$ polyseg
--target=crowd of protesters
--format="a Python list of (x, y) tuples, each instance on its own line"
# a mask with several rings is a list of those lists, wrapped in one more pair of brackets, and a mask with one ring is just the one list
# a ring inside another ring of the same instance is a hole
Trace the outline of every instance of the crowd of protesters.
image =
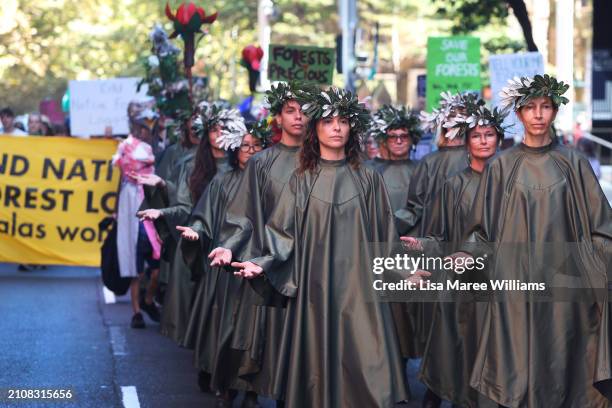
[[(218, 406), (230, 406), (239, 392), (244, 393), (243, 407), (258, 407), (258, 396), (274, 399), (278, 407), (390, 406), (411, 399), (403, 362), (419, 358), (419, 378), (428, 387), (422, 405), (437, 408), (445, 399), (457, 406), (582, 406), (605, 407), (612, 390), (612, 375), (591, 375), (610, 362), (605, 354), (609, 336), (602, 330), (602, 309), (579, 303), (549, 304), (512, 311), (521, 303), (421, 301), (371, 301), (372, 275), (364, 272), (374, 256), (391, 253), (368, 248), (366, 242), (403, 242), (403, 249), (425, 253), (432, 250), (464, 260), (491, 250), (485, 243), (531, 243), (529, 234), (549, 234), (552, 240), (580, 241), (572, 225), (587, 231), (594, 258), (573, 271), (593, 283), (605, 268), (596, 254), (612, 240), (611, 211), (593, 172), (591, 145), (584, 142), (579, 146), (588, 158), (562, 145), (550, 130), (561, 102), (562, 87), (546, 84), (547, 95), (526, 79), (522, 85), (529, 98), (510, 100), (510, 109), (489, 111), (483, 100), (472, 94), (445, 94), (433, 113), (419, 115), (409, 109), (385, 105), (371, 113), (349, 92), (336, 88), (313, 90), (310, 86), (280, 83), (266, 93), (267, 106), (256, 121), (247, 121), (224, 101), (199, 103), (191, 118), (175, 128), (177, 139), (169, 138), (169, 126), (149, 101), (129, 105), (130, 135), (121, 142), (112, 162), (122, 171), (116, 218), (120, 276), (131, 279), (132, 329), (146, 328), (143, 312), (180, 346), (193, 349), (199, 388), (217, 396)], [(503, 120), (512, 107), (526, 129), (524, 142), (499, 153), (505, 131)], [(524, 264), (507, 258), (488, 273), (498, 278), (529, 275), (537, 258), (527, 250)], [(437, 150), (418, 160), (410, 159), (424, 132), (437, 136)], [(418, 284), (439, 279), (439, 271), (419, 270), (410, 275), (390, 276), (391, 282), (405, 281)], [(507, 331), (537, 346), (541, 353), (526, 361), (529, 351), (522, 342), (513, 348), (503, 347), (501, 337)], [(585, 381), (554, 396), (545, 390), (566, 386), (572, 375), (579, 375)], [(554, 377), (537, 377), (553, 358), (561, 357)], [(529, 383), (517, 383), (516, 369), (528, 372)], [(537, 195), (545, 184), (554, 200)], [(555, 188), (561, 176), (567, 181), (563, 188)], [(500, 209), (504, 200), (513, 201), (513, 206)], [(499, 227), (512, 225), (500, 236)], [(481, 243), (474, 250), (468, 243)], [(594, 298), (593, 305), (605, 304)]]

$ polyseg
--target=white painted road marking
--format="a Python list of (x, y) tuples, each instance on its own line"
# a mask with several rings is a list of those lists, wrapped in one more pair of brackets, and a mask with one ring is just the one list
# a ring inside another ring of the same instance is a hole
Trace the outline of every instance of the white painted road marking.
[(122, 400), (124, 408), (140, 408), (137, 392), (135, 386), (121, 386), (122, 396)]
[(127, 354), (126, 347), (126, 339), (124, 334), (122, 331), (121, 327), (117, 326), (110, 326), (109, 329), (110, 338), (113, 355), (118, 356), (123, 356)]

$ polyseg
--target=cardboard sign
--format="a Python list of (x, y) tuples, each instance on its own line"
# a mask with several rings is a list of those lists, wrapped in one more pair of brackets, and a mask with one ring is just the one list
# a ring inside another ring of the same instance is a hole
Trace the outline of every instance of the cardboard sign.
[[(542, 55), (538, 52), (491, 55), (489, 61), (489, 66), (491, 82), (492, 102), (492, 106), (499, 106), (500, 99), (499, 93), (507, 84), (508, 80), (517, 77), (531, 77), (537, 74), (544, 74), (544, 65)], [(510, 112), (504, 122), (504, 127), (506, 127), (505, 138), (513, 138), (522, 136), (524, 130), (521, 123), (513, 112)]]
[(447, 91), (453, 93), (471, 91), (480, 93), (481, 89), (480, 66), (480, 39), (475, 37), (456, 36), (452, 37), (428, 37), (427, 53), (426, 110), (430, 111), (438, 105), (441, 93)]
[(295, 80), (318, 83), (319, 84), (331, 84), (335, 65), (335, 50), (332, 48), (325, 48), (285, 45), (276, 45), (272, 44), (269, 48), (268, 76), (271, 81), (290, 81)]
[(129, 133), (128, 126), (127, 105), (134, 100), (142, 100), (146, 98), (147, 89), (146, 85), (142, 87), (140, 92), (135, 91), (140, 78), (116, 78), (114, 79), (79, 81), (75, 80), (69, 82), (71, 134), (75, 136), (86, 137), (93, 135), (104, 135), (106, 126), (111, 126), (114, 135)]

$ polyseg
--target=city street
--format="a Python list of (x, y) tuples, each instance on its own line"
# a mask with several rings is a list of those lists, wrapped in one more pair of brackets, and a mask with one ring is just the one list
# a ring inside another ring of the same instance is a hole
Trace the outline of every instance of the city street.
[[(197, 372), (192, 363), (192, 352), (179, 347), (158, 332), (158, 324), (145, 317), (147, 327), (143, 331), (129, 328), (131, 312), (128, 296), (116, 298), (103, 288), (98, 270), (94, 268), (50, 266), (45, 270), (18, 272), (17, 265), (0, 263), (0, 350), (0, 407), (48, 407), (111, 408), (162, 407), (199, 408), (214, 407), (215, 397), (201, 393), (196, 383)], [(7, 399), (10, 389), (34, 389), (71, 390), (74, 396), (71, 402)], [(415, 380), (417, 369), (416, 365), (408, 365), (414, 399), (422, 397), (425, 388)], [(263, 408), (274, 408), (273, 401), (259, 399)], [(419, 407), (419, 403), (414, 400), (401, 407)], [(241, 406), (239, 397), (233, 406)]]
[[(128, 298), (119, 298), (116, 303), (107, 303), (114, 299), (105, 298), (98, 269), (67, 267), (50, 267), (46, 270), (18, 272), (15, 264), (0, 264), (0, 311), (2, 318), (0, 325), (0, 387), (2, 394), (0, 406), (36, 407), (45, 406), (78, 407), (182, 407), (186, 408), (213, 406), (214, 397), (200, 392), (196, 383), (197, 372), (193, 366), (191, 351), (179, 348), (170, 340), (159, 334), (157, 325), (146, 318), (147, 327), (143, 331), (129, 328), (131, 313)], [(74, 403), (46, 403), (42, 400), (34, 401), (7, 400), (8, 389), (56, 389), (73, 390)]]

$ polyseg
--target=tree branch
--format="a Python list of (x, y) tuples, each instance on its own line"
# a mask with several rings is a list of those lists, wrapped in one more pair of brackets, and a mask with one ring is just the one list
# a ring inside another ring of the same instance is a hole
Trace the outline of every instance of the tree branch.
[(533, 36), (532, 27), (524, 0), (505, 0), (512, 9), (522, 29), (527, 46), (528, 51), (538, 51), (538, 48), (535, 43)]

